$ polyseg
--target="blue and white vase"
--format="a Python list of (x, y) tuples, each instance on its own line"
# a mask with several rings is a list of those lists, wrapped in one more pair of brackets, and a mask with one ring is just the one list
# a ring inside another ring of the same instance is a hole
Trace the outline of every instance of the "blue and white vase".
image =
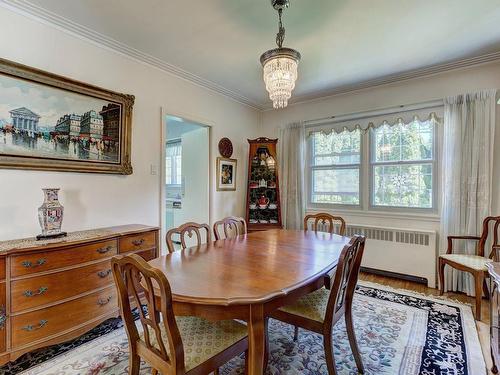
[(38, 209), (38, 216), (42, 232), (39, 237), (50, 237), (62, 235), (61, 229), (63, 218), (64, 207), (60, 204), (58, 196), (59, 188), (43, 188), (44, 196), (44, 202)]

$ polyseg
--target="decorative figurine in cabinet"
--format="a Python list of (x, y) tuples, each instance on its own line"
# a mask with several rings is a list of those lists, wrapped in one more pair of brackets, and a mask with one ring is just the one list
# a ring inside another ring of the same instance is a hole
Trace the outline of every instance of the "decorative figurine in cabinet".
[(249, 156), (246, 217), (249, 231), (256, 231), (282, 227), (278, 173), (278, 167), (276, 150), (278, 139), (261, 138), (247, 141), (250, 143)]

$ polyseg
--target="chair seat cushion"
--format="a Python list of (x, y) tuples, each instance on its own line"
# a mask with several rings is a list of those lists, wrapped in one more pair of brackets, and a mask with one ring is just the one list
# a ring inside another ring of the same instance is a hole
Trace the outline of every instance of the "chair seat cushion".
[(285, 306), (279, 309), (280, 310), (287, 313), (307, 318), (318, 322), (323, 323), (325, 318), (327, 306), (330, 294), (330, 291), (325, 288), (322, 288), (307, 295), (302, 297), (293, 304)]
[(472, 269), (477, 270), (487, 271), (486, 263), (493, 261), (492, 260), (484, 257), (475, 255), (457, 254), (444, 254), (439, 256), (442, 258), (460, 264)]
[[(247, 326), (241, 323), (231, 320), (212, 322), (196, 317), (176, 317), (176, 320), (183, 344), (185, 361), (185, 366), (186, 372), (205, 362), (243, 339), (247, 336)], [(163, 325), (161, 325), (162, 335), (162, 340), (166, 347), (168, 352), (172, 353), (168, 348), (168, 339), (165, 331)], [(156, 337), (150, 328), (150, 337), (152, 345), (159, 348)], [(144, 341), (143, 332), (140, 333), (141, 339)]]

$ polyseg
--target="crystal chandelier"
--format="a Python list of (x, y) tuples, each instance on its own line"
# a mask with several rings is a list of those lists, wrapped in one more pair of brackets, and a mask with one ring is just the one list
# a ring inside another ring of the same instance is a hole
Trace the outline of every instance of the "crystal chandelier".
[(289, 6), (289, 0), (271, 0), (273, 8), (278, 11), (279, 23), (279, 29), (276, 38), (277, 48), (267, 51), (261, 55), (260, 60), (263, 67), (263, 77), (269, 96), (273, 103), (273, 108), (283, 108), (287, 106), (298, 75), (298, 66), (301, 56), (299, 52), (293, 49), (282, 47), (285, 36), (285, 29), (282, 23), (282, 15), (283, 9)]

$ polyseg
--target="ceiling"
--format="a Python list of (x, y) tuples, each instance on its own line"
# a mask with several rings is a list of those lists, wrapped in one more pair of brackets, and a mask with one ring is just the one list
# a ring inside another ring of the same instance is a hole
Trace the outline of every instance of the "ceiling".
[[(417, 1), (385, 0), (291, 0), (291, 6), (284, 13), (286, 36), (284, 45), (298, 50), (302, 55), (299, 71), (299, 78), (293, 96), (295, 101), (326, 95), (338, 88), (394, 74), (493, 52), (500, 51), (500, 0), (421, 0)], [(185, 77), (222, 90), (244, 102), (263, 108), (270, 105), (261, 75), (259, 59), (261, 53), (275, 46), (274, 42), (277, 29), (277, 17), (268, 0), (140, 0), (3, 0), (17, 7), (28, 6), (40, 13), (49, 11), (52, 19), (59, 18), (66, 20), (65, 25), (81, 25), (164, 63)]]

